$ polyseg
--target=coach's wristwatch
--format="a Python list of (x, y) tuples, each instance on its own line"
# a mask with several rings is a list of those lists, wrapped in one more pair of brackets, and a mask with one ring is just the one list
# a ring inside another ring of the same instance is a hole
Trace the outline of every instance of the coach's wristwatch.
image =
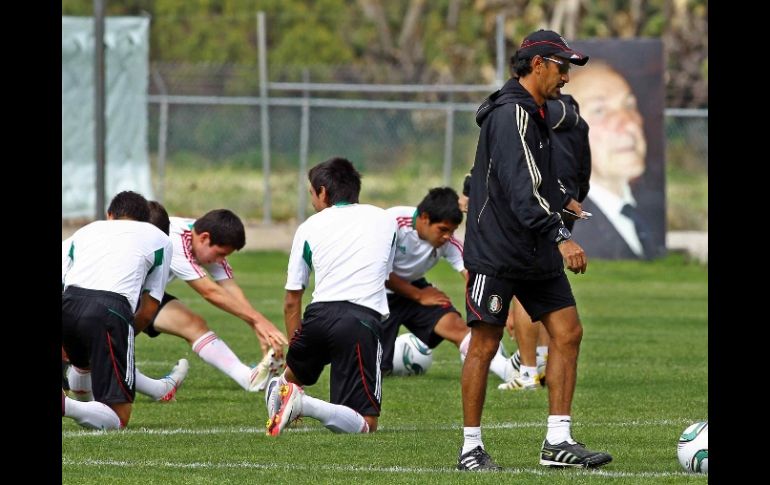
[(570, 232), (566, 227), (563, 226), (558, 229), (557, 235), (555, 239), (555, 241), (558, 245), (563, 242), (569, 240), (572, 236)]

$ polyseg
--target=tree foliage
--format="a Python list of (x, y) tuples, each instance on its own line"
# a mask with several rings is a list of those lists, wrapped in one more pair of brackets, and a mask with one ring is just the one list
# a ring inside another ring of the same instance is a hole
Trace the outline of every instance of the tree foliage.
[[(552, 28), (570, 39), (617, 37), (658, 37), (663, 40), (667, 59), (668, 106), (708, 106), (708, 0), (313, 0), (105, 0), (107, 15), (150, 15), (152, 19), (151, 33), (151, 59), (158, 62), (206, 63), (252, 65), (257, 63), (257, 11), (265, 11), (271, 80), (286, 79), (299, 80), (300, 72), (308, 70), (315, 81), (335, 80), (356, 82), (443, 83), (489, 83), (495, 79), (495, 32), (497, 14), (504, 14), (507, 52), (512, 52), (527, 33), (538, 28)], [(92, 15), (93, 0), (62, 0), (63, 15)]]

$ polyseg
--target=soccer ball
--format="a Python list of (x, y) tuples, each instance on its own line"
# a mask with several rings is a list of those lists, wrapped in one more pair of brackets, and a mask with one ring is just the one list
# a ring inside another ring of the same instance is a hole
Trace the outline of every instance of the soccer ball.
[(686, 428), (679, 438), (677, 449), (678, 460), (684, 469), (690, 472), (703, 473), (708, 473), (708, 421), (701, 421), (693, 424)]
[(398, 336), (395, 341), (395, 345), (393, 361), (393, 375), (402, 376), (425, 374), (432, 364), (433, 357), (431, 349), (419, 339), (411, 333), (405, 333)]

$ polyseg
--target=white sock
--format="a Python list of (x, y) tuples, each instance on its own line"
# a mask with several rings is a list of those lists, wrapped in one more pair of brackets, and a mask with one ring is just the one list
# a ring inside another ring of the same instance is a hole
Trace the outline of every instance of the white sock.
[(120, 429), (122, 425), (118, 416), (110, 407), (98, 401), (82, 402), (66, 397), (64, 408), (64, 416), (72, 418), (82, 426), (87, 428), (104, 430), (111, 429)]
[(513, 378), (514, 370), (511, 360), (506, 358), (498, 351), (495, 355), (490, 363), (490, 370), (506, 382)]
[(529, 381), (530, 380), (534, 381), (534, 377), (536, 376), (537, 372), (537, 366), (526, 366), (522, 365), (520, 368), (520, 374), (521, 378)]
[(135, 385), (136, 391), (150, 397), (155, 400), (157, 400), (164, 396), (170, 390), (169, 387), (170, 383), (165, 379), (152, 379), (141, 373), (137, 367), (135, 370)]
[(319, 399), (304, 394), (302, 397), (302, 415), (314, 418), (318, 420), (328, 429), (336, 433), (364, 433), (368, 432), (368, 424), (365, 420), (362, 415), (347, 406), (329, 403)]
[(464, 441), (462, 449), (461, 454), (462, 455), (470, 451), (480, 445), (484, 450), (484, 447), (481, 436), (481, 427), (463, 427)]
[(538, 367), (544, 366), (547, 359), (548, 353), (548, 346), (537, 346), (536, 351), (536, 363)]
[(213, 366), (230, 377), (246, 390), (250, 389), (249, 388), (251, 369), (240, 361), (231, 349), (220, 339), (216, 335), (213, 331), (209, 331), (199, 338), (193, 343), (192, 348), (205, 362)]
[(471, 332), (469, 330), (461, 342), (458, 348), (460, 353), (461, 362), (464, 362), (468, 351), (471, 336)]
[(76, 395), (76, 400), (85, 402), (93, 400), (91, 377), (90, 371), (76, 368), (74, 365), (70, 365), (67, 371), (67, 377), (71, 392)]
[(553, 445), (567, 441), (572, 444), (576, 443), (571, 437), (571, 416), (567, 415), (549, 415), (547, 422), (547, 433), (546, 440)]

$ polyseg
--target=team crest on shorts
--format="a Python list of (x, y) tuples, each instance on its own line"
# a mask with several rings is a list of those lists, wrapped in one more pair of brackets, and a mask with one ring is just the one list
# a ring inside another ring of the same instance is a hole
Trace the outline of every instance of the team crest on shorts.
[(493, 314), (496, 314), (500, 312), (502, 308), (502, 300), (500, 296), (494, 294), (489, 297), (487, 305), (488, 311)]

